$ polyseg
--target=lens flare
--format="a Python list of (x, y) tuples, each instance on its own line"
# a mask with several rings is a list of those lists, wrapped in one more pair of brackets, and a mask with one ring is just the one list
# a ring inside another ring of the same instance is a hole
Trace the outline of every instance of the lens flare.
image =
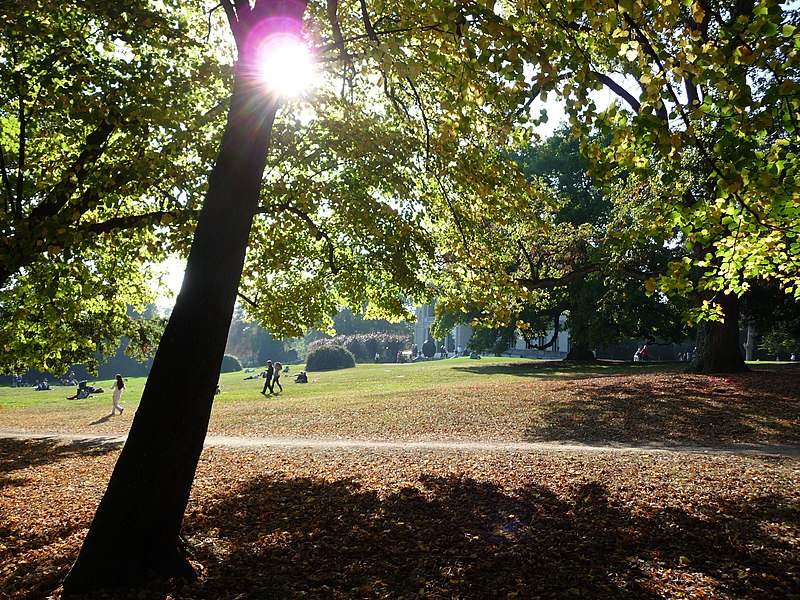
[(298, 96), (313, 86), (317, 75), (312, 55), (307, 45), (299, 38), (290, 34), (272, 35), (261, 43), (257, 56), (257, 61), (259, 77), (270, 92), (283, 96)]

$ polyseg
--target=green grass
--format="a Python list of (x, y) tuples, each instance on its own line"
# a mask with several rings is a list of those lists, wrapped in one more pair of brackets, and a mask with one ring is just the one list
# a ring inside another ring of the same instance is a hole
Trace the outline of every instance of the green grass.
[[(611, 364), (583, 365), (576, 367), (565, 367), (560, 361), (534, 361), (525, 359), (504, 357), (485, 357), (479, 361), (465, 358), (398, 364), (392, 363), (381, 364), (364, 363), (350, 369), (309, 373), (309, 385), (294, 384), (294, 376), (304, 365), (294, 365), (280, 378), (285, 391), (279, 398), (325, 403), (339, 399), (353, 401), (355, 391), (359, 397), (368, 398), (401, 394), (446, 386), (456, 386), (476, 381), (483, 381), (488, 377), (500, 382), (522, 377), (561, 379), (638, 371), (665, 370), (671, 363)], [(37, 391), (33, 388), (0, 387), (0, 409), (35, 409), (77, 411), (91, 410), (103, 403), (111, 404), (110, 390), (114, 380), (90, 380), (90, 385), (103, 388), (106, 392), (83, 400), (67, 400), (67, 396), (74, 395), (76, 387), (70, 386), (54, 386), (50, 391)], [(218, 404), (259, 398), (264, 379), (244, 380), (249, 373), (240, 372), (221, 374), (220, 383), (223, 394), (216, 398)], [(123, 400), (126, 406), (138, 405), (147, 377), (127, 377)]]
[[(361, 393), (393, 393), (407, 390), (411, 387), (426, 387), (431, 385), (452, 383), (470, 376), (452, 367), (464, 365), (468, 359), (454, 359), (450, 361), (434, 361), (422, 363), (394, 364), (360, 364), (356, 368), (334, 371), (309, 373), (309, 385), (294, 384), (293, 376), (302, 369), (302, 365), (290, 366), (290, 372), (282, 375), (281, 382), (286, 390), (285, 395), (306, 400), (318, 399), (330, 399), (351, 394), (355, 390)], [(30, 408), (39, 407), (81, 410), (95, 406), (107, 398), (110, 404), (110, 390), (113, 380), (90, 380), (90, 385), (102, 388), (107, 391), (84, 400), (67, 400), (77, 389), (73, 386), (54, 386), (48, 391), (37, 391), (31, 387), (20, 388), (0, 387), (0, 408)], [(224, 402), (253, 399), (263, 387), (263, 379), (244, 380), (249, 375), (241, 371), (221, 374), (220, 383), (224, 393), (217, 398), (217, 402)], [(139, 403), (147, 377), (127, 377), (124, 400), (127, 405)], [(515, 359), (483, 359), (484, 363), (510, 362)]]
[[(691, 426), (686, 440), (711, 444), (738, 440), (783, 443), (795, 439), (790, 434), (795, 365), (759, 365), (753, 373), (732, 380), (679, 374), (685, 363), (603, 363), (592, 365), (566, 365), (561, 362), (489, 357), (477, 361), (464, 358), (403, 364), (362, 364), (352, 369), (309, 373), (309, 384), (295, 384), (292, 376), (302, 368), (294, 365), (282, 378), (284, 393), (263, 397), (263, 379), (246, 380), (244, 371), (220, 376), (221, 394), (215, 398), (209, 426), (209, 435), (311, 438), (395, 440), (447, 439), (452, 440), (484, 439), (505, 440), (578, 439), (609, 440), (669, 438), (686, 426), (686, 414), (693, 413), (692, 423), (706, 423), (713, 435), (705, 435), (702, 428)], [(127, 433), (144, 389), (146, 378), (129, 378), (123, 395), (124, 415), (112, 417), (110, 391), (85, 400), (66, 400), (75, 388), (62, 386), (43, 393), (28, 389), (0, 388), (0, 430), (91, 433), (101, 435)], [(98, 385), (110, 390), (111, 381), (96, 381)], [(729, 425), (720, 428), (721, 415)]]
[[(488, 357), (478, 361), (466, 358), (398, 364), (360, 364), (350, 369), (309, 373), (309, 384), (295, 384), (293, 377), (304, 365), (294, 365), (281, 377), (284, 393), (269, 398), (269, 411), (283, 413), (314, 410), (328, 412), (343, 406), (356, 407), (396, 397), (425, 397), (428, 390), (504, 380), (534, 374), (538, 377), (557, 378), (566, 376), (555, 362), (521, 360), (517, 358)], [(111, 380), (90, 380), (90, 384), (107, 391), (82, 400), (67, 400), (77, 389), (72, 386), (54, 386), (50, 391), (37, 391), (33, 388), (0, 387), (0, 428), (15, 429), (25, 428), (57, 431), (82, 430), (87, 423), (96, 431), (97, 419), (111, 410)], [(247, 374), (241, 371), (220, 375), (220, 385), (223, 393), (215, 398), (215, 411), (236, 420), (237, 406), (244, 405), (266, 406), (261, 391), (264, 379), (246, 380)], [(127, 377), (122, 402), (131, 416), (141, 399), (147, 377)], [(117, 430), (122, 423), (116, 423), (113, 429)], [(589, 372), (600, 367), (580, 370)]]

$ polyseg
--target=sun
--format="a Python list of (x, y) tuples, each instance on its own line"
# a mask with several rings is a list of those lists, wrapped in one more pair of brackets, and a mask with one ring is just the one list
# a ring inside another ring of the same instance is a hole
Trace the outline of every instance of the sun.
[(260, 79), (269, 91), (281, 96), (297, 96), (314, 86), (317, 75), (316, 68), (311, 51), (302, 39), (290, 34), (278, 34), (269, 37), (261, 43), (257, 56), (258, 73)]

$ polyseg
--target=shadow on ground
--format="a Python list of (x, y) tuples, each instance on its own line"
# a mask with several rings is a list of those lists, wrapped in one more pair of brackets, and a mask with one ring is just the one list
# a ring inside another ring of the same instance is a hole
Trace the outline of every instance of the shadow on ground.
[(673, 590), (698, 586), (727, 597), (785, 597), (790, 591), (799, 592), (797, 549), (762, 526), (766, 523), (788, 523), (789, 529), (800, 525), (797, 508), (784, 508), (782, 499), (770, 496), (733, 502), (717, 498), (707, 510), (670, 508), (646, 512), (613, 502), (602, 483), (590, 482), (576, 487), (568, 498), (558, 497), (545, 487), (530, 485), (511, 493), (494, 485), (460, 477), (445, 478), (430, 476), (423, 481), (425, 494), (411, 487), (382, 499), (345, 481), (257, 479), (188, 520), (186, 531), (196, 541), (217, 537), (217, 548), (201, 547), (199, 558), (206, 568), (205, 577), (176, 597), (208, 598), (294, 598), (562, 598), (660, 598), (665, 591), (662, 580), (669, 579)]
[[(569, 598), (648, 599), (673, 597), (785, 598), (800, 593), (800, 552), (797, 547), (800, 513), (796, 490), (761, 488), (755, 494), (734, 495), (723, 486), (707, 486), (681, 500), (671, 497), (686, 491), (667, 482), (658, 494), (643, 497), (606, 486), (602, 481), (574, 479), (556, 491), (532, 480), (515, 489), (463, 476), (423, 475), (411, 486), (379, 495), (346, 478), (330, 481), (316, 478), (263, 475), (255, 478), (243, 472), (234, 487), (221, 487), (195, 500), (182, 530), (204, 572), (195, 583), (159, 585), (133, 592), (104, 592), (91, 598), (230, 599), (297, 598), (326, 599), (409, 599)], [(62, 580), (72, 559), (66, 557), (58, 564), (44, 551), (40, 562), (20, 572), (20, 576), (42, 568), (47, 575), (38, 587), (12, 577), (4, 589), (9, 598), (42, 598)], [(31, 452), (26, 443), (13, 451)], [(45, 450), (48, 445), (40, 443), (36, 452)]]
[(774, 372), (764, 371), (725, 377), (674, 374), (661, 377), (615, 377), (574, 382), (561, 389), (564, 400), (548, 403), (538, 420), (529, 427), (525, 437), (530, 441), (576, 441), (592, 444), (618, 443), (628, 445), (656, 443), (701, 446), (769, 445), (800, 448), (800, 379), (793, 377), (776, 377)]
[(4, 487), (17, 484), (19, 479), (14, 476), (14, 472), (27, 468), (53, 463), (75, 456), (98, 456), (117, 450), (122, 446), (122, 442), (114, 442), (90, 440), (76, 441), (64, 441), (54, 436), (34, 439), (0, 438), (0, 491)]
[(453, 367), (453, 370), (480, 375), (507, 375), (547, 379), (579, 379), (624, 374), (656, 372), (680, 372), (686, 364), (676, 363), (633, 363), (625, 361), (599, 360), (592, 363), (557, 360), (531, 360), (518, 362), (481, 364), (478, 360), (472, 364)]

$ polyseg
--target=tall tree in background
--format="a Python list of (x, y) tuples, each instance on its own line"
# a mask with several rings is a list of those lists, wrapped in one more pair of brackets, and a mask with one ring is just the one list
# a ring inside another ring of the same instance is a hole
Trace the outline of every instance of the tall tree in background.
[[(616, 263), (627, 264), (641, 242), (678, 246), (683, 250), (665, 268), (643, 274), (647, 292), (692, 297), (698, 302), (691, 319), (698, 322), (698, 349), (692, 367), (696, 372), (733, 371), (745, 369), (738, 342), (738, 299), (754, 278), (775, 279), (788, 294), (799, 295), (800, 215), (796, 174), (800, 97), (797, 13), (774, 1), (725, 3), (712, 1), (668, 2), (570, 0), (559, 3), (529, 4), (503, 1), (495, 6), (493, 29), (509, 48), (499, 74), (517, 82), (520, 95), (528, 94), (530, 103), (540, 94), (554, 94), (564, 99), (575, 136), (580, 136), (594, 176), (618, 192), (613, 199), (624, 207), (617, 224)], [(463, 206), (465, 218), (451, 228), (447, 253), (458, 271), (499, 308), (494, 312), (501, 323), (513, 317), (514, 310), (503, 310), (503, 296), (525, 299), (538, 293), (514, 283), (514, 274), (487, 264), (506, 265), (515, 263), (505, 247), (497, 248), (482, 214)], [(546, 236), (550, 225), (537, 226), (542, 209), (518, 213)], [(521, 111), (516, 136), (524, 142), (532, 136)], [(492, 222), (507, 235), (525, 237), (501, 219)], [(610, 107), (598, 106), (596, 91), (616, 99)], [(607, 145), (592, 143), (590, 134), (611, 140)], [(472, 200), (467, 192), (459, 197), (467, 204)], [(470, 234), (483, 241), (469, 244)], [(632, 198), (640, 205), (629, 211)]]
[[(533, 349), (551, 348), (560, 330), (566, 328), (570, 336), (569, 360), (594, 360), (593, 348), (616, 343), (623, 338), (683, 340), (686, 336), (680, 300), (671, 303), (663, 294), (647, 296), (642, 285), (644, 276), (664, 268), (673, 255), (672, 250), (644, 239), (624, 261), (613, 260), (618, 247), (616, 223), (620, 210), (587, 173), (590, 164), (580, 151), (580, 141), (572, 136), (570, 128), (562, 125), (552, 136), (511, 154), (540, 195), (533, 205), (539, 220), (520, 221), (512, 227), (484, 228), (485, 247), (492, 247), (492, 253), (480, 257), (484, 271), (501, 275), (483, 289), (468, 285), (469, 272), (456, 269), (446, 272), (440, 284), (441, 319), (437, 319), (437, 336), (442, 334), (442, 326), (466, 323), (491, 325), (497, 311), (513, 314), (513, 324), (504, 326), (528, 339), (549, 334), (544, 343), (533, 343)], [(503, 261), (488, 269), (490, 256), (498, 257)], [(466, 297), (469, 311), (457, 315)], [(507, 293), (496, 294), (497, 285), (507, 285)]]
[[(691, 296), (697, 299), (701, 318), (692, 370), (700, 372), (744, 370), (738, 339), (739, 297), (755, 278), (773, 279), (791, 294), (797, 295), (796, 275), (800, 269), (800, 215), (795, 177), (799, 95), (796, 14), (774, 1), (725, 3), (707, 0), (680, 3), (613, 2), (588, 5), (583, 2), (565, 2), (549, 15), (571, 53), (551, 54), (553, 72), (569, 77), (561, 91), (575, 98), (567, 104), (579, 132), (594, 128), (612, 137), (610, 146), (588, 145), (594, 172), (613, 184), (625, 172), (624, 202), (634, 195), (642, 204), (638, 220), (620, 232), (620, 239), (647, 238), (680, 245), (686, 251), (648, 281), (648, 291)], [(609, 111), (599, 112), (590, 95), (591, 89), (610, 89), (619, 100)], [(623, 242), (621, 259), (629, 246)]]

